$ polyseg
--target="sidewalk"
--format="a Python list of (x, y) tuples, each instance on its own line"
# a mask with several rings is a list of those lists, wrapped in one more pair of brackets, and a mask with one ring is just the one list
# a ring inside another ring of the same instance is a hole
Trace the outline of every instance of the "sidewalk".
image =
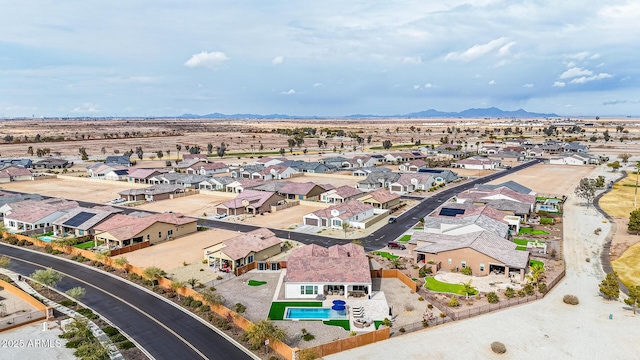
[[(48, 299), (40, 294), (24, 281), (17, 280), (19, 275), (7, 269), (0, 268), (0, 273), (6, 275), (12, 279), (18, 287), (30, 295), (34, 295), (37, 299), (41, 299), (45, 305), (53, 307), (57, 311), (66, 315), (72, 318), (80, 317), (88, 321), (89, 327), (92, 333), (96, 338), (109, 352), (110, 359), (115, 360), (124, 360), (124, 358), (115, 345), (111, 341), (109, 337), (94, 323), (91, 320), (87, 319), (82, 315), (70, 309)], [(28, 277), (22, 276), (22, 280)]]

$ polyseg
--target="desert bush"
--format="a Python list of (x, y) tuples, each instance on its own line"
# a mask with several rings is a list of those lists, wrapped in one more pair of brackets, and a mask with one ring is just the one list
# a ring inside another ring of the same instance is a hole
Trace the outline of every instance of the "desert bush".
[(568, 295), (564, 295), (563, 300), (564, 303), (572, 305), (577, 305), (579, 304), (579, 300), (577, 296), (566, 294)]
[(525, 291), (522, 289), (520, 289), (517, 293), (518, 296), (521, 297), (525, 297), (526, 295)]
[(422, 324), (424, 328), (428, 327), (429, 325), (428, 321), (426, 319), (422, 321)]
[(507, 287), (507, 289), (505, 291), (505, 297), (509, 298), (513, 298), (515, 295), (515, 290), (513, 288), (509, 287)]
[(128, 349), (134, 348), (135, 346), (132, 342), (127, 340), (128, 341), (124, 341), (120, 343), (119, 343), (118, 347), (123, 350), (127, 350)]
[(110, 337), (121, 333), (115, 328), (111, 326), (108, 326), (102, 329), (105, 334)]
[(246, 306), (241, 303), (236, 303), (234, 307), (234, 310), (238, 313), (244, 313), (246, 310)]
[(190, 306), (191, 302), (195, 301), (194, 300), (193, 297), (189, 296), (182, 298), (181, 304), (184, 306)]
[(472, 271), (471, 267), (467, 267), (469, 266), (466, 267), (461, 270), (461, 272), (462, 274), (471, 276), (472, 275)]
[(524, 287), (525, 294), (530, 296), (535, 294), (535, 289), (533, 285), (531, 284), (526, 284)]
[(405, 333), (406, 331), (407, 330), (403, 327), (402, 326), (399, 330), (400, 333)]
[(120, 342), (127, 340), (125, 336), (121, 334), (115, 334), (117, 335), (110, 336), (111, 341), (115, 343)]
[(506, 351), (506, 347), (503, 343), (499, 342), (492, 342), (491, 345), (491, 349), (494, 353), (499, 354), (504, 354)]
[(554, 248), (553, 248), (550, 253), (550, 257), (555, 260), (557, 256), (557, 250)]
[(590, 258), (588, 256), (585, 260), (586, 262), (590, 262)]
[(316, 338), (315, 337), (314, 335), (310, 333), (307, 333), (302, 336), (302, 338), (306, 341), (310, 341)]
[(547, 284), (543, 282), (542, 282), (538, 284), (538, 292), (543, 294), (546, 293), (547, 289)]
[(381, 323), (381, 325), (382, 325), (390, 327), (392, 326), (392, 323), (390, 319), (386, 318), (384, 318)]
[(54, 255), (58, 255), (63, 253), (63, 252), (56, 249), (54, 249), (51, 254)]
[(497, 303), (499, 300), (498, 296), (495, 292), (491, 292), (487, 294), (487, 301), (492, 304)]
[(24, 246), (26, 242), (24, 239), (22, 239), (18, 241), (17, 244), (19, 246)]
[(44, 251), (49, 254), (51, 254), (53, 251), (53, 249), (51, 245), (47, 245), (44, 247)]
[(203, 305), (200, 307), (200, 311), (203, 312), (211, 311), (210, 310), (210, 306), (208, 305)]
[(418, 299), (418, 301), (424, 301), (424, 299), (421, 295)]
[(413, 305), (409, 304), (405, 304), (404, 308), (406, 312), (411, 312), (415, 310), (415, 307)]
[(314, 349), (303, 349), (298, 352), (298, 360), (315, 360), (319, 358), (317, 354)]
[(459, 306), (459, 302), (457, 298), (458, 297), (452, 296), (448, 304), (451, 307), (457, 307)]
[(202, 302), (198, 300), (195, 300), (191, 302), (189, 306), (194, 308), (198, 308), (198, 307), (202, 306)]
[(61, 305), (67, 307), (73, 307), (77, 305), (77, 303), (71, 300), (63, 300), (58, 303)]
[(602, 230), (601, 228), (596, 228), (594, 231), (594, 233), (595, 235), (599, 235)]

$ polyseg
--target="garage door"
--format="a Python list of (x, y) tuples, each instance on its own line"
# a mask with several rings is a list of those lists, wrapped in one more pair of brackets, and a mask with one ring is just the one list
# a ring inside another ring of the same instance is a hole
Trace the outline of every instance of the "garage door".
[(314, 218), (306, 218), (305, 221), (305, 225), (319, 226), (318, 225), (318, 219)]
[(217, 208), (216, 210), (217, 214), (227, 214), (227, 209), (223, 208)]

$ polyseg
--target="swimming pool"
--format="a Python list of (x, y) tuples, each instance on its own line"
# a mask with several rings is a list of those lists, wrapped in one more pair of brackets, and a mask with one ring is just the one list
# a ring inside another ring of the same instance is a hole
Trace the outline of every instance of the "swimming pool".
[(346, 310), (339, 311), (333, 310), (329, 308), (311, 307), (313, 308), (305, 307), (287, 307), (286, 309), (284, 318), (287, 319), (314, 320), (339, 319), (347, 319)]
[(56, 239), (56, 238), (49, 236), (41, 236), (43, 237), (39, 237), (38, 239), (45, 242), (50, 242)]
[(538, 211), (539, 210), (550, 212), (557, 212), (557, 207), (552, 205), (539, 205), (538, 207)]

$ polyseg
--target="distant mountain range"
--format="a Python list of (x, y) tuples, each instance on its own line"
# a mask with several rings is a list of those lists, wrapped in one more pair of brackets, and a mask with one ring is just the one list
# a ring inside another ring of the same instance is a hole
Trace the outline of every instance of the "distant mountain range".
[[(401, 115), (390, 115), (356, 114), (343, 116), (343, 118), (357, 119), (378, 118), (536, 118), (561, 117), (557, 114), (537, 113), (530, 112), (520, 109), (513, 111), (506, 111), (494, 107), (489, 108), (475, 108), (469, 109), (459, 112), (444, 112), (433, 109)], [(184, 118), (200, 118), (223, 119), (321, 119), (327, 117), (319, 116), (292, 116), (284, 114), (271, 114), (267, 115), (251, 114), (230, 114), (213, 113), (204, 115), (190, 114), (184, 114), (179, 117)]]

